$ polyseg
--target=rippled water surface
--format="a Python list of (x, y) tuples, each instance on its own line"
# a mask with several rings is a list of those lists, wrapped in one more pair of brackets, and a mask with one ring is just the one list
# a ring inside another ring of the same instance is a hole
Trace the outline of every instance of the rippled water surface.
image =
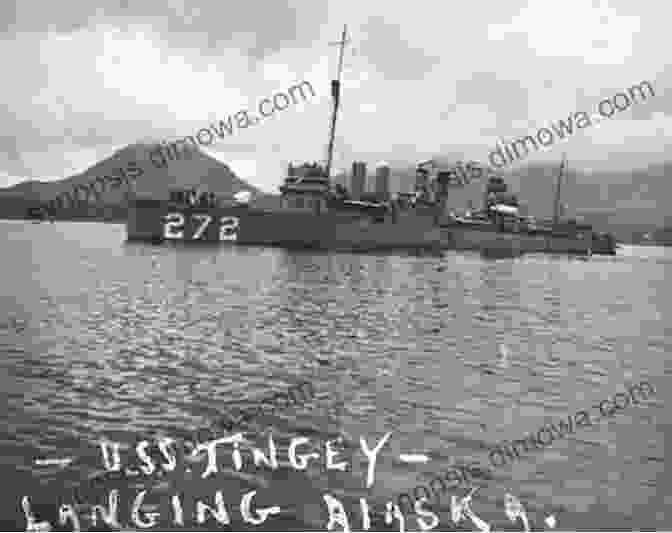
[[(672, 529), (672, 485), (666, 472), (665, 437), (670, 427), (670, 358), (672, 322), (672, 248), (626, 247), (616, 258), (596, 256), (587, 261), (565, 257), (532, 255), (513, 260), (486, 261), (476, 254), (447, 252), (439, 256), (319, 254), (264, 248), (152, 246), (126, 244), (124, 226), (109, 224), (0, 222), (2, 246), (0, 293), (1, 472), (6, 487), (0, 524), (4, 530), (25, 528), (20, 497), (28, 495), (38, 519), (56, 521), (59, 503), (71, 502), (73, 489), (104, 470), (98, 442), (104, 438), (131, 446), (140, 439), (170, 436), (181, 439), (236, 408), (256, 406), (261, 398), (307, 380), (313, 384), (316, 396), (306, 403), (262, 415), (242, 428), (248, 440), (265, 449), (269, 432), (274, 436), (283, 463), (277, 471), (247, 463), (239, 473), (231, 467), (229, 448), (222, 447), (220, 472), (205, 480), (189, 474), (106, 480), (85, 495), (98, 504), (116, 487), (125, 503), (146, 487), (146, 501), (161, 510), (160, 528), (170, 528), (173, 515), (166, 510), (172, 494), (194, 495), (212, 504), (216, 490), (223, 490), (231, 520), (238, 521), (241, 494), (256, 489), (255, 506), (280, 505), (282, 516), (268, 518), (269, 528), (326, 530), (327, 516), (322, 494), (328, 493), (343, 501), (354, 529), (362, 530), (357, 498), (383, 505), (456, 461), (487, 463), (489, 449), (501, 440), (521, 438), (546, 422), (588, 408), (643, 379), (656, 386), (656, 396), (504, 467), (493, 470), (493, 480), (478, 482), (471, 509), (496, 529), (523, 530), (506, 519), (503, 501), (507, 491), (521, 499), (535, 530), (549, 530), (543, 519), (554, 514), (558, 529)], [(285, 466), (289, 439), (304, 434), (321, 457), (304, 472)], [(366, 489), (366, 462), (359, 446), (360, 435), (372, 446), (387, 432), (393, 433), (378, 457), (373, 488)], [(344, 436), (347, 471), (325, 471), (324, 441)], [(450, 530), (450, 494), (462, 496), (468, 491), (459, 487), (441, 498), (439, 530)], [(428, 463), (406, 464), (397, 459), (401, 453), (425, 453), (431, 458)], [(68, 467), (36, 465), (36, 458), (74, 458)], [(120, 512), (121, 526), (133, 528), (128, 504)], [(196, 530), (196, 521), (185, 512), (185, 525)], [(415, 519), (408, 518), (407, 529), (418, 530)]]

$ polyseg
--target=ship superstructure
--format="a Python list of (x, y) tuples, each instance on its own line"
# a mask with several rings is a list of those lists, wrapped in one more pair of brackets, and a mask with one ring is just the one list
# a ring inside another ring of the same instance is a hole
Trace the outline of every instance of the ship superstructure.
[[(510, 248), (519, 252), (589, 253), (615, 253), (615, 243), (608, 240), (600, 241), (589, 226), (560, 222), (557, 216), (550, 227), (538, 226), (531, 218), (519, 215), (518, 197), (510, 192), (502, 176), (487, 168), (481, 168), (480, 181), (485, 181), (481, 209), (472, 203), (463, 213), (458, 214), (446, 209), (446, 202), (452, 192), (466, 186), (465, 180), (454, 167), (437, 165), (433, 160), (419, 162), (415, 170), (414, 190), (409, 193), (390, 194), (390, 167), (382, 162), (376, 169), (374, 191), (366, 191), (366, 164), (357, 161), (352, 164), (351, 188), (331, 178), (335, 132), (340, 101), (343, 50), (347, 40), (347, 28), (343, 29), (340, 45), (338, 76), (331, 83), (333, 106), (330, 119), (326, 163), (312, 162), (288, 165), (286, 177), (280, 187), (279, 205), (272, 208), (256, 208), (254, 198), (239, 196), (223, 200), (210, 193), (200, 194), (196, 191), (171, 191), (169, 202), (147, 198), (135, 198), (130, 201), (127, 229), (128, 240), (200, 242), (222, 242), (252, 245), (268, 245), (350, 251), (409, 248), (460, 249)], [(596, 249), (596, 242), (604, 249)]]

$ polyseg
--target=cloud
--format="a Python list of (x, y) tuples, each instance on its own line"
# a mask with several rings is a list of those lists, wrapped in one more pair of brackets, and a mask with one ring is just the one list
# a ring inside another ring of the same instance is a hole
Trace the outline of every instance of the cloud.
[(473, 0), (456, 11), (446, 4), (420, 0), (410, 3), (305, 0), (292, 2), (252, 0), (237, 3), (172, 1), (114, 2), (64, 0), (58, 3), (0, 2), (0, 61), (13, 67), (6, 77), (0, 111), (4, 132), (0, 136), (0, 186), (24, 179), (51, 179), (79, 172), (124, 146), (144, 138), (181, 138), (244, 108), (253, 109), (260, 100), (305, 79), (313, 83), (317, 96), (206, 150), (223, 161), (240, 161), (246, 178), (263, 189), (273, 190), (284, 174), (287, 160), (320, 159), (325, 155), (330, 110), (329, 81), (337, 67), (337, 48), (328, 44), (339, 39), (343, 23), (348, 23), (351, 42), (345, 53), (342, 105), (337, 130), (335, 166), (349, 168), (352, 160), (415, 160), (441, 152), (459, 154), (462, 159), (484, 160), (499, 136), (516, 137), (580, 110), (592, 111), (595, 103), (645, 79), (653, 82), (657, 96), (563, 144), (574, 164), (598, 168), (617, 164), (608, 154), (618, 152), (633, 167), (660, 161), (669, 143), (670, 100), (662, 96), (672, 81), (672, 70), (663, 63), (659, 35), (666, 33), (664, 4), (633, 5), (623, 0), (596, 7), (589, 2), (571, 1), (552, 6), (516, 1), (501, 3)]
[(387, 80), (422, 80), (442, 59), (438, 56), (432, 56), (421, 48), (413, 46), (413, 41), (408, 39), (408, 35), (402, 34), (403, 26), (386, 21), (382, 15), (374, 15), (369, 18), (362, 28), (364, 36), (359, 47), (361, 52), (377, 70), (384, 74)]

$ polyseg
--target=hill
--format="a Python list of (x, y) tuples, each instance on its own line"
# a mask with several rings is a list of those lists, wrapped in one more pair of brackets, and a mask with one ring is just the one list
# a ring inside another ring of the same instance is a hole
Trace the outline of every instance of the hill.
[[(670, 223), (666, 199), (672, 198), (672, 164), (667, 162), (640, 169), (633, 169), (616, 172), (601, 171), (587, 172), (569, 167), (561, 187), (561, 202), (568, 205), (567, 215), (581, 218), (599, 230), (613, 232), (620, 241), (632, 242), (636, 234), (649, 232)], [(529, 213), (535, 216), (552, 216), (558, 166), (529, 165), (513, 172), (507, 173), (506, 180), (529, 206)]]
[[(180, 160), (169, 161), (164, 168), (159, 168), (149, 160), (149, 152), (159, 146), (152, 143), (138, 143), (118, 150), (109, 157), (95, 164), (81, 173), (60, 180), (45, 182), (35, 180), (22, 182), (11, 187), (0, 190), (0, 216), (14, 218), (31, 206), (54, 199), (59, 194), (69, 192), (77, 185), (92, 183), (98, 178), (110, 178), (122, 175), (122, 170), (132, 167), (139, 169), (136, 173), (137, 178), (132, 182), (132, 190), (139, 195), (157, 198), (168, 198), (168, 191), (172, 188), (188, 188), (197, 186), (214, 193), (223, 198), (230, 198), (237, 192), (243, 190), (251, 191), (256, 196), (261, 194), (258, 189), (238, 177), (228, 166), (202, 152), (198, 148), (186, 147), (182, 149)], [(65, 208), (63, 216), (72, 215), (80, 219), (82, 208), (90, 217), (99, 218), (101, 208), (113, 208), (116, 213), (122, 213), (126, 200), (126, 191), (124, 187), (114, 188), (107, 186), (95, 201), (91, 198), (89, 207), (79, 208)]]
[[(134, 162), (142, 169), (142, 174), (136, 180), (135, 189), (138, 194), (167, 197), (168, 188), (181, 187), (202, 186), (208, 190), (224, 196), (229, 196), (241, 190), (248, 190), (254, 193), (259, 193), (258, 189), (237, 177), (229, 167), (204, 153), (197, 148), (187, 147), (183, 148), (180, 160), (168, 162), (165, 168), (158, 168), (150, 161), (148, 154), (159, 145), (138, 143), (116, 151), (112, 156), (97, 163), (81, 173), (64, 179), (50, 182), (32, 181), (23, 182), (6, 189), (0, 189), (0, 193), (16, 193), (24, 195), (30, 199), (45, 201), (80, 184), (89, 183), (99, 177), (120, 175), (120, 169), (128, 169), (129, 163)], [(122, 202), (124, 195), (121, 189), (111, 189), (105, 191), (101, 199), (105, 203), (113, 203)]]
[[(0, 215), (4, 218), (24, 218), (27, 206), (55, 198), (60, 193), (70, 191), (75, 185), (93, 182), (96, 177), (116, 176), (133, 162), (143, 171), (134, 182), (133, 189), (140, 195), (166, 199), (170, 188), (186, 188), (199, 185), (223, 198), (230, 198), (236, 191), (247, 190), (253, 192), (252, 206), (278, 208), (279, 196), (265, 194), (240, 178), (225, 164), (190, 146), (183, 148), (180, 160), (167, 162), (165, 168), (157, 168), (148, 157), (159, 145), (152, 143), (138, 143), (124, 148), (79, 174), (54, 182), (26, 181), (6, 189), (0, 189)], [(635, 237), (672, 224), (666, 203), (672, 196), (672, 163), (655, 164), (646, 168), (611, 172), (588, 172), (571, 167), (571, 160), (562, 187), (562, 203), (569, 205), (566, 215), (581, 218), (599, 230), (614, 232), (619, 239), (630, 243)], [(528, 214), (541, 218), (552, 216), (558, 164), (531, 164), (503, 171), (510, 190), (517, 193)], [(112, 189), (108, 187), (94, 208), (68, 209), (65, 217), (100, 218), (102, 205), (113, 211), (115, 220), (123, 220), (125, 216), (125, 196), (123, 188)], [(404, 161), (388, 161), (392, 167), (390, 185), (392, 191), (411, 191), (415, 182), (415, 166)], [(452, 198), (462, 206), (466, 198), (474, 199), (477, 206), (482, 203), (483, 181), (471, 183), (469, 191), (451, 190)], [(375, 171), (370, 167), (369, 176)]]

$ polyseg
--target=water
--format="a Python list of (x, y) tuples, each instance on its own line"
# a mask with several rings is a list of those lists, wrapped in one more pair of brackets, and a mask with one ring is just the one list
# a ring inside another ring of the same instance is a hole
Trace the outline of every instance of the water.
[[(281, 506), (281, 517), (268, 517), (268, 530), (326, 529), (328, 515), (322, 495), (328, 493), (344, 502), (353, 529), (362, 530), (357, 498), (382, 506), (458, 460), (487, 462), (488, 450), (501, 440), (521, 438), (546, 422), (588, 408), (643, 379), (655, 385), (657, 395), (604, 421), (493, 471), (494, 480), (478, 481), (471, 509), (496, 529), (522, 530), (521, 523), (510, 524), (503, 510), (507, 491), (521, 499), (535, 530), (550, 529), (543, 520), (553, 514), (559, 530), (671, 529), (670, 481), (665, 478), (665, 433), (670, 430), (669, 392), (672, 307), (668, 282), (672, 269), (672, 248), (626, 247), (618, 257), (594, 257), (588, 261), (540, 255), (488, 262), (476, 254), (447, 252), (440, 256), (319, 254), (264, 248), (153, 246), (124, 244), (125, 228), (116, 224), (0, 222), (3, 274), (0, 285), (0, 381), (4, 423), (0, 426), (1, 472), (6, 488), (0, 522), (5, 530), (26, 528), (20, 498), (27, 495), (38, 519), (56, 522), (59, 503), (71, 503), (74, 488), (104, 470), (98, 442), (103, 438), (130, 445), (142, 438), (165, 436), (181, 438), (239, 406), (256, 406), (261, 398), (308, 380), (317, 394), (313, 400), (260, 417), (245, 427), (247, 438), (263, 449), (270, 430), (285, 461), (290, 438), (304, 435), (321, 455), (306, 472), (284, 467), (274, 471), (246, 463), (240, 474), (231, 469), (229, 447), (217, 453), (221, 472), (203, 481), (194, 475), (108, 479), (84, 494), (93, 503), (104, 504), (111, 489), (120, 490), (120, 525), (132, 529), (130, 504), (144, 485), (148, 501), (162, 512), (157, 529), (199, 529), (185, 504), (185, 528), (171, 526), (170, 496), (177, 492), (213, 505), (215, 492), (222, 489), (231, 521), (240, 522), (239, 502), (243, 493), (257, 489), (256, 507)], [(374, 487), (366, 489), (366, 462), (358, 444), (362, 435), (372, 447), (387, 432), (393, 432), (376, 463)], [(324, 441), (342, 435), (351, 450), (334, 460), (347, 460), (347, 472), (324, 471)], [(451, 530), (449, 495), (464, 496), (469, 490), (460, 487), (441, 497), (439, 530)], [(397, 460), (402, 453), (424, 453), (432, 459), (427, 463), (407, 464)], [(69, 458), (74, 461), (67, 467), (36, 465), (36, 458)], [(415, 519), (407, 517), (407, 530), (418, 530)]]

